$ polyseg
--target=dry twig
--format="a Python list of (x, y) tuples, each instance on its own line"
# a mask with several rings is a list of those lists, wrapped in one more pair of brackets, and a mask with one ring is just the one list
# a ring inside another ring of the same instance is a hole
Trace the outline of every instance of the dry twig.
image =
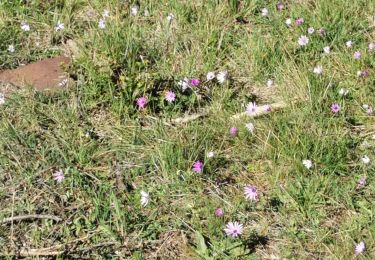
[(19, 221), (33, 219), (50, 219), (58, 222), (62, 220), (62, 219), (56, 216), (50, 215), (38, 215), (34, 214), (35, 215), (33, 215), (13, 216), (8, 218), (4, 218), (4, 219), (0, 221), (0, 224), (6, 224), (10, 222), (11, 223), (13, 223), (15, 221)]
[[(269, 113), (270, 112), (265, 109), (269, 107), (271, 108), (271, 112), (273, 111), (277, 111), (285, 108), (289, 105), (285, 102), (281, 101), (279, 102), (273, 103), (269, 105), (258, 106), (255, 112), (251, 117), (255, 118), (258, 117), (262, 116)], [(176, 118), (171, 120), (172, 123), (177, 124), (181, 124), (190, 122), (200, 118), (208, 115), (209, 114), (209, 110), (208, 109), (199, 113), (188, 115), (182, 117)], [(245, 112), (241, 112), (243, 113), (239, 113), (232, 116), (231, 119), (238, 119), (248, 114)]]

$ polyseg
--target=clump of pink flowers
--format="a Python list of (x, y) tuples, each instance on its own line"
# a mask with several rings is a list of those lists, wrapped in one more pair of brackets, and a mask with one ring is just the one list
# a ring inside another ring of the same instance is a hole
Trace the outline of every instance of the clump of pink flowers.
[(192, 167), (193, 172), (197, 173), (201, 173), (203, 170), (203, 164), (202, 162), (198, 160), (199, 161), (194, 162), (193, 166)]
[(229, 236), (235, 238), (239, 236), (243, 233), (243, 225), (238, 222), (229, 222), (224, 230), (227, 236)]
[(357, 76), (363, 78), (365, 78), (369, 76), (369, 71), (368, 70), (365, 70), (361, 71), (357, 71)]

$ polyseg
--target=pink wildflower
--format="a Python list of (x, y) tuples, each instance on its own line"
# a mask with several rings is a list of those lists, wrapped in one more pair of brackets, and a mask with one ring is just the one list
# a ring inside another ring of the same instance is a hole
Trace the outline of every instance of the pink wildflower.
[(298, 18), (296, 21), (297, 26), (298, 25), (302, 25), (304, 23), (304, 19), (302, 18)]
[(165, 100), (170, 103), (174, 101), (175, 101), (176, 97), (176, 94), (172, 91), (167, 91), (165, 94)]
[(372, 107), (368, 107), (366, 112), (367, 112), (368, 115), (373, 115), (374, 112)]
[(232, 127), (229, 129), (229, 133), (233, 136), (236, 136), (238, 133), (238, 129), (236, 127)]
[(298, 44), (301, 46), (306, 46), (308, 44), (309, 40), (309, 38), (307, 36), (303, 35), (298, 39)]
[(190, 82), (191, 85), (194, 86), (198, 86), (200, 84), (200, 80), (198, 79), (191, 79)]
[(53, 179), (57, 181), (59, 183), (60, 183), (64, 180), (65, 176), (63, 171), (60, 169), (54, 173), (53, 174)]
[(320, 35), (321, 36), (325, 36), (325, 34), (326, 32), (324, 28), (320, 28), (318, 31)]
[(232, 237), (235, 238), (242, 234), (243, 232), (243, 225), (237, 222), (229, 222), (224, 230), (227, 235)]
[(255, 201), (258, 199), (258, 193), (256, 187), (252, 186), (246, 186), (244, 189), (245, 198), (248, 200)]
[(369, 76), (369, 74), (368, 70), (365, 70), (361, 71), (357, 71), (357, 76), (360, 77), (365, 78)]
[(222, 209), (221, 208), (217, 208), (215, 211), (215, 216), (218, 217), (222, 217), (224, 214)]
[(252, 116), (256, 114), (257, 106), (258, 105), (254, 102), (251, 102), (247, 105), (246, 110), (247, 114), (250, 116)]
[(192, 169), (195, 173), (201, 173), (203, 170), (203, 164), (202, 162), (198, 160), (199, 161), (194, 162)]
[(357, 256), (363, 253), (366, 249), (365, 243), (362, 241), (356, 245), (355, 248), (355, 255)]
[(365, 187), (367, 183), (366, 181), (366, 177), (364, 176), (362, 176), (359, 180), (357, 186), (357, 188), (363, 188)]
[(143, 96), (138, 98), (137, 98), (136, 102), (138, 107), (141, 109), (144, 109), (146, 107), (147, 103), (148, 102), (147, 97)]
[(333, 103), (331, 106), (331, 110), (334, 114), (338, 113), (341, 109), (340, 105), (336, 103)]
[(361, 57), (361, 52), (360, 51), (356, 51), (353, 56), (354, 56), (355, 59), (360, 59)]
[(285, 6), (283, 2), (281, 1), (279, 1), (276, 6), (278, 11), (282, 11), (283, 10)]

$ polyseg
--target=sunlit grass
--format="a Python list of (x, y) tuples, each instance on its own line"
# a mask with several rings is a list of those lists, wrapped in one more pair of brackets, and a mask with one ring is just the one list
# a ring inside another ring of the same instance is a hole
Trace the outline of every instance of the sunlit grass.
[[(0, 218), (31, 214), (47, 214), (59, 216), (63, 220), (57, 223), (50, 220), (18, 222), (0, 225), (0, 254), (14, 254), (18, 244), (28, 248), (46, 248), (56, 245), (65, 245), (65, 256), (115, 258), (120, 256), (132, 259), (199, 259), (263, 259), (276, 258), (316, 259), (353, 258), (355, 245), (364, 240), (367, 249), (362, 257), (372, 259), (374, 255), (374, 167), (374, 119), (362, 105), (374, 106), (374, 51), (369, 51), (369, 44), (375, 41), (373, 18), (375, 6), (371, 1), (287, 1), (283, 11), (277, 11), (275, 2), (266, 5), (263, 1), (196, 1), (142, 1), (136, 16), (131, 15), (132, 1), (59, 1), (55, 3), (11, 1), (0, 2), (0, 70), (61, 54), (68, 39), (79, 47), (69, 71), (76, 84), (55, 93), (39, 93), (29, 90), (7, 95), (0, 111)], [(245, 111), (246, 103), (255, 101), (259, 106), (281, 100), (289, 104), (286, 108), (255, 118), (242, 117), (235, 119), (233, 115)], [(236, 220), (245, 226), (244, 233), (238, 238), (229, 238), (224, 231), (226, 224)], [(173, 124), (168, 120), (208, 110), (208, 115), (185, 124)], [(247, 185), (256, 186), (260, 198), (256, 202), (245, 200), (243, 188)], [(199, 87), (182, 91), (177, 82), (185, 78), (201, 80)], [(206, 78), (207, 72), (228, 71), (228, 78), (223, 84)], [(147, 96), (148, 103), (143, 110), (136, 106), (136, 98)], [(203, 162), (203, 173), (194, 173), (191, 166), (198, 160)], [(53, 173), (60, 169), (64, 172), (64, 179), (60, 184), (53, 179)], [(169, 103), (164, 98), (167, 90), (176, 92), (176, 101)], [(297, 44), (301, 34), (309, 37), (309, 43), (304, 48)], [(141, 204), (141, 190), (149, 194), (149, 203), (143, 208)], [(340, 105), (341, 111), (335, 115), (330, 108), (334, 102)], [(30, 32), (21, 31), (20, 24), (24, 21), (30, 25)], [(55, 32), (54, 28), (59, 20), (64, 23), (64, 30)], [(307, 159), (312, 161), (313, 167), (307, 170), (301, 162)], [(255, 127), (254, 134), (247, 130), (244, 124), (252, 122)], [(324, 69), (322, 75), (316, 75), (312, 70), (319, 65)], [(364, 175), (368, 184), (359, 189), (358, 182)], [(368, 77), (357, 77), (357, 70), (369, 72)], [(238, 136), (230, 135), (230, 127), (238, 128)], [(217, 207), (224, 211), (223, 217), (215, 217)], [(358, 60), (352, 58), (357, 49), (363, 56)], [(305, 22), (298, 27), (294, 20), (303, 17)], [(366, 155), (370, 158), (370, 164), (364, 164), (361, 158)], [(263, 8), (268, 8), (270, 14), (266, 17), (261, 15)], [(331, 46), (331, 54), (323, 53), (324, 46)], [(342, 87), (349, 91), (345, 97), (339, 93)], [(99, 28), (99, 19), (105, 20), (105, 28)], [(16, 47), (13, 53), (7, 50), (11, 43)], [(347, 48), (345, 43), (353, 40), (353, 48)], [(293, 19), (290, 27), (285, 24), (286, 18)], [(315, 32), (309, 35), (307, 29), (314, 26)], [(109, 11), (109, 17), (102, 17), (105, 9)], [(168, 22), (168, 14), (173, 14), (174, 18)], [(267, 86), (268, 79), (273, 81), (273, 86)]]

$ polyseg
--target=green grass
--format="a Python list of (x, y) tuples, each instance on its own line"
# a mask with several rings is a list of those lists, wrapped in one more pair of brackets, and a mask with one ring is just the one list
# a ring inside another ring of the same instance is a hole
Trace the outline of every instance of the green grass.
[[(0, 69), (7, 69), (63, 53), (66, 40), (73, 40), (79, 48), (69, 72), (76, 81), (69, 88), (53, 93), (39, 93), (30, 89), (8, 95), (0, 110), (0, 218), (31, 214), (48, 214), (60, 217), (62, 221), (42, 220), (21, 221), (0, 225), (0, 255), (11, 258), (19, 248), (44, 248), (63, 245), (59, 258), (89, 258), (171, 259), (350, 259), (354, 257), (354, 245), (364, 240), (367, 250), (360, 258), (372, 260), (375, 256), (375, 208), (374, 147), (374, 117), (367, 115), (361, 105), (375, 106), (374, 90), (375, 82), (375, 53), (368, 50), (369, 43), (375, 41), (373, 19), (375, 3), (364, 0), (345, 1), (341, 0), (285, 1), (286, 9), (280, 13), (276, 9), (276, 1), (196, 1), (141, 1), (138, 16), (130, 16), (131, 1), (10, 1), (1, 1), (0, 6)], [(245, 117), (235, 120), (231, 116), (244, 110), (247, 103), (255, 100), (259, 105), (285, 100), (289, 107), (254, 119)], [(238, 221), (246, 226), (244, 234), (235, 240), (226, 236), (223, 230), (228, 221)], [(177, 82), (185, 77), (202, 79), (201, 87), (194, 91), (181, 92)], [(209, 111), (206, 117), (183, 124), (170, 124), (168, 120), (203, 110)], [(229, 79), (222, 85), (206, 81), (206, 72), (228, 70)], [(244, 185), (256, 185), (260, 195), (258, 202), (246, 201), (243, 194)], [(136, 109), (135, 99), (145, 94), (150, 102), (145, 110)], [(175, 90), (178, 99), (171, 105), (163, 97), (166, 90)], [(104, 9), (111, 11), (104, 30), (97, 28)], [(140, 205), (141, 189), (150, 193), (150, 202), (145, 208)], [(65, 181), (57, 184), (52, 175), (58, 168), (65, 172)], [(195, 160), (204, 161), (204, 171), (198, 175), (191, 168)], [(325, 28), (325, 36), (307, 34), (308, 27)], [(302, 49), (296, 42), (301, 35), (308, 35), (310, 43)], [(339, 103), (342, 110), (336, 115), (331, 114), (330, 107), (333, 102)], [(312, 159), (314, 167), (308, 171), (302, 164), (303, 159)], [(323, 75), (317, 76), (311, 72), (316, 65), (323, 65)], [(356, 188), (361, 176), (367, 176), (367, 185), (361, 189)], [(27, 21), (31, 28), (30, 33), (20, 30), (21, 21)], [(53, 31), (58, 19), (64, 23), (65, 29), (59, 32)], [(257, 130), (252, 134), (244, 127), (247, 122), (253, 122)], [(356, 72), (366, 69), (370, 72), (368, 77), (358, 78)], [(229, 127), (238, 127), (239, 133), (236, 138), (229, 134)], [(222, 218), (215, 217), (214, 210), (219, 207), (225, 211)], [(340, 88), (348, 88), (349, 94), (344, 98), (338, 94)], [(357, 50), (362, 51), (362, 58), (356, 61), (352, 54)], [(367, 166), (360, 161), (365, 154), (372, 159)], [(261, 8), (268, 8), (270, 17), (261, 17)], [(166, 16), (172, 12), (176, 18), (169, 25)], [(299, 16), (305, 19), (300, 27), (293, 23)], [(10, 43), (16, 47), (14, 54), (6, 51)], [(272, 89), (265, 86), (268, 79), (275, 80)], [(323, 54), (324, 46), (331, 46), (331, 54)], [(290, 16), (294, 21), (288, 28), (284, 22)], [(353, 49), (347, 49), (344, 43), (353, 40)], [(216, 152), (213, 158), (206, 157), (209, 151)], [(146, 8), (151, 16), (143, 15)]]

